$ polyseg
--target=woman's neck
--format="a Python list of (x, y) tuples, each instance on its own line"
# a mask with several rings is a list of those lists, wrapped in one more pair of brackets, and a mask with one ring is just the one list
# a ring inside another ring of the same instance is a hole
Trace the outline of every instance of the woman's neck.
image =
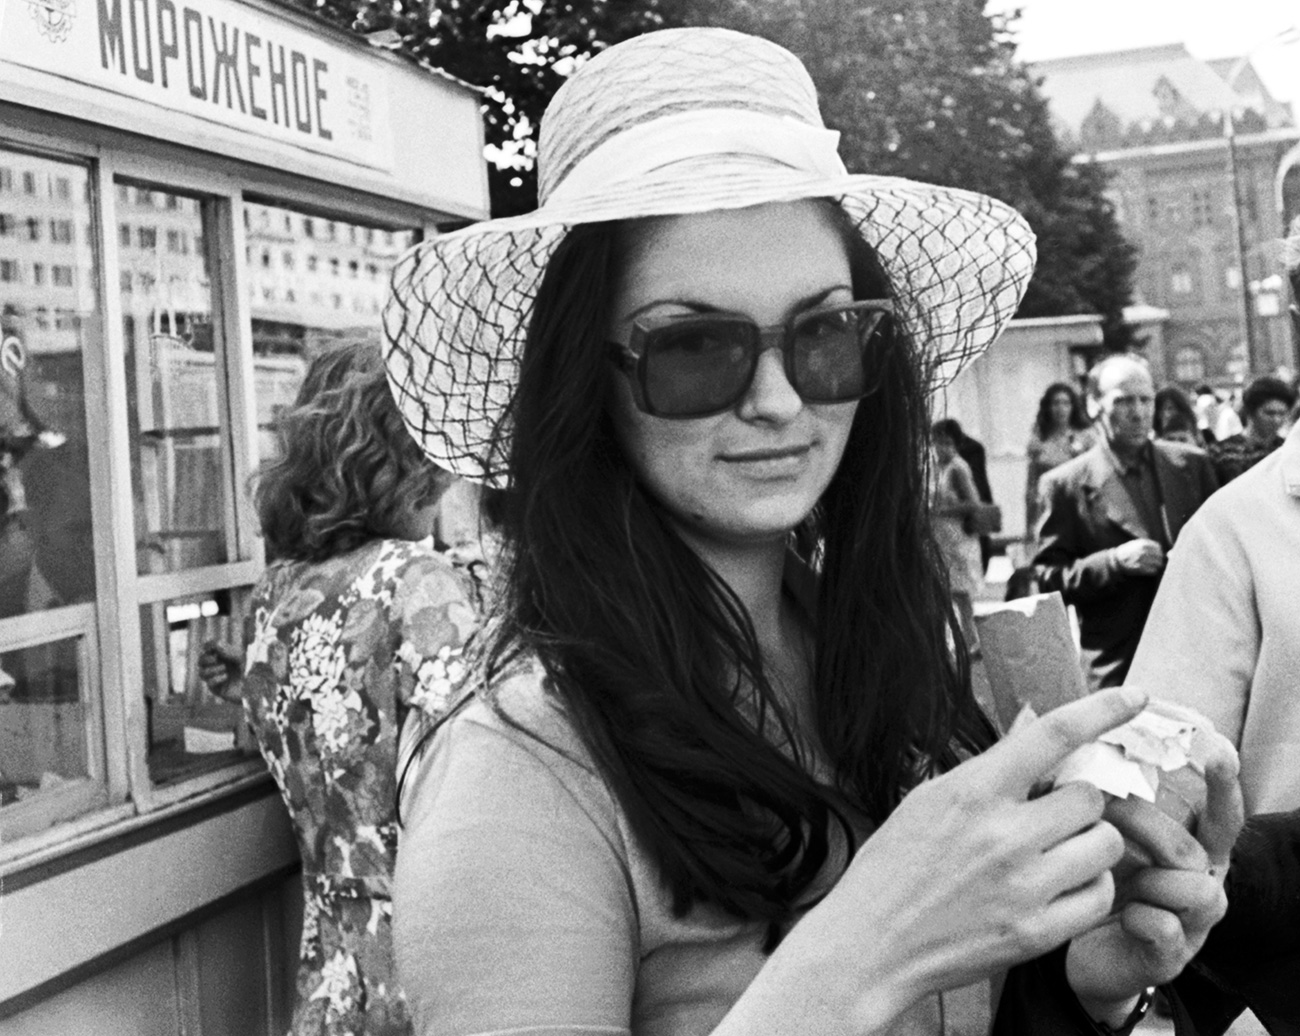
[(683, 539), (737, 596), (749, 614), (760, 646), (766, 651), (779, 651), (783, 636), (782, 615), (782, 590), (787, 548), (783, 538), (749, 543), (725, 543), (701, 537), (687, 530), (680, 530)]

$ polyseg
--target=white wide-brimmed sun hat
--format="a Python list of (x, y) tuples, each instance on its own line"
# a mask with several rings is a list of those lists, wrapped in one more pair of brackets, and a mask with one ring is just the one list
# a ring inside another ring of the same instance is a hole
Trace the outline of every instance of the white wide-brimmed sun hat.
[(433, 461), (463, 477), (504, 486), (509, 445), (508, 413), (536, 292), (551, 256), (572, 225), (739, 208), (812, 198), (837, 200), (877, 255), (893, 289), (896, 315), (920, 352), (931, 388), (943, 386), (996, 338), (1018, 305), (1034, 270), (1034, 235), (1017, 211), (984, 195), (892, 177), (848, 174), (837, 150), (839, 135), (823, 125), (813, 83), (797, 57), (769, 41), (728, 30), (698, 28), (656, 31), (611, 47), (582, 66), (557, 92), (541, 121), (538, 160), (539, 208), (528, 215), (488, 221), (418, 244), (397, 263), (384, 316), (390, 383), (410, 431)]

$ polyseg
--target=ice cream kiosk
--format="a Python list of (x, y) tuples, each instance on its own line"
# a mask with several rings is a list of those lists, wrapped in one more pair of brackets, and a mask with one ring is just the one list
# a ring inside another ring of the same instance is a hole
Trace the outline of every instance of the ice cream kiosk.
[(214, 696), (196, 674), (204, 641), (239, 642), (248, 594), (264, 563), (248, 480), (272, 447), (276, 412), (292, 399), (313, 350), (343, 338), (376, 337), (391, 264), (416, 239), (487, 215), (479, 94), (470, 87), (288, 8), (257, 0), (0, 0), (0, 1032), (7, 1034), (254, 1034), (283, 1032), (288, 1022), (300, 905), (298, 853), (275, 788), (241, 728), (239, 703)]

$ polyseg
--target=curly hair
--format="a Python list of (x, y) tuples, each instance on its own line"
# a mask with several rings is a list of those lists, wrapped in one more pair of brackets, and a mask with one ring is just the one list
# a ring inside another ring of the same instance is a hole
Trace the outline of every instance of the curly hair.
[(1053, 434), (1052, 403), (1057, 394), (1064, 393), (1070, 398), (1071, 408), (1067, 426), (1075, 430), (1084, 430), (1090, 427), (1090, 423), (1085, 413), (1081, 398), (1077, 390), (1066, 382), (1057, 382), (1048, 386), (1040, 399), (1034, 426), (1039, 438), (1046, 439)]
[(1245, 391), (1242, 400), (1242, 411), (1247, 416), (1251, 416), (1268, 402), (1275, 401), (1282, 402), (1289, 410), (1296, 405), (1297, 393), (1286, 381), (1274, 376), (1263, 376), (1252, 381)]
[(374, 538), (403, 538), (416, 511), (437, 501), (452, 477), (426, 458), (407, 431), (391, 396), (379, 347), (368, 343), (352, 343), (323, 350), (310, 364), (295, 403), (277, 420), (279, 454), (264, 464), (257, 478), (255, 501), (269, 553), (276, 558), (319, 561), (354, 550)]

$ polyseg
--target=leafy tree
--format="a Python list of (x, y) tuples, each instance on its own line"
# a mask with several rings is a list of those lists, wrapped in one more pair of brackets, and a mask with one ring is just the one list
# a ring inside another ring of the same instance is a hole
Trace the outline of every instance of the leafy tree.
[(286, 0), (347, 28), (369, 34), (383, 30), (405, 54), (487, 89), (484, 107), (492, 208), (497, 216), (527, 211), (535, 205), (535, 134), (545, 104), (576, 66), (608, 45), (649, 30), (672, 25), (721, 25), (764, 36), (786, 46), (805, 62), (818, 88), (825, 121), (842, 132), (841, 151), (851, 171), (904, 176), (979, 191), (1006, 201), (1024, 213), (1039, 237), (1039, 264), (1019, 313), (1021, 317), (1101, 312), (1107, 347), (1118, 349), (1131, 345), (1131, 331), (1122, 324), (1122, 307), (1130, 301), (1136, 253), (1123, 237), (1105, 192), (1106, 175), (1099, 167), (1074, 164), (1053, 133), (1046, 104), (1027, 68), (1016, 60), (1011, 21), (983, 14), (984, 0), (425, 0), (417, 7), (404, 0)]
[(493, 215), (508, 216), (531, 210), (536, 205), (535, 152), (537, 126), (547, 103), (566, 77), (583, 61), (611, 44), (672, 23), (662, 12), (668, 0), (421, 0), (282, 0), (360, 34), (484, 89), (485, 137), (489, 155), (489, 186)]

